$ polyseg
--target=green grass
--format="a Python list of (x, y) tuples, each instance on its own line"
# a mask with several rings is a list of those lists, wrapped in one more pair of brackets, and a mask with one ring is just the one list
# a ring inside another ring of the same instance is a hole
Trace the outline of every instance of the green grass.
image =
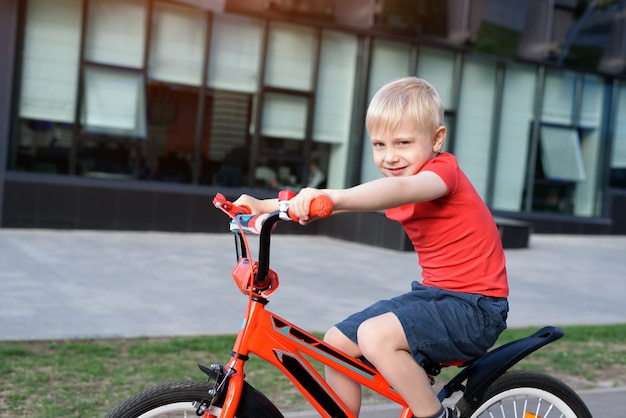
[[(0, 342), (0, 374), (2, 381), (0, 388), (0, 418), (33, 415), (49, 417), (63, 417), (102, 416), (116, 404), (135, 392), (160, 383), (182, 380), (204, 380), (203, 374), (195, 365), (227, 361), (234, 339), (233, 335), (208, 337), (189, 337), (14, 342)], [(514, 368), (540, 370), (559, 377), (575, 389), (626, 385), (626, 324), (619, 325), (563, 327), (567, 334), (564, 338), (541, 349), (520, 363)], [(302, 397), (281, 374), (254, 356), (246, 366), (247, 379), (270, 398), (285, 412), (306, 408)], [(503, 332), (498, 345), (533, 333), (536, 328), (512, 329)], [(437, 381), (442, 382), (458, 371), (453, 368), (443, 371)], [(381, 402), (373, 393), (365, 392), (365, 403)]]

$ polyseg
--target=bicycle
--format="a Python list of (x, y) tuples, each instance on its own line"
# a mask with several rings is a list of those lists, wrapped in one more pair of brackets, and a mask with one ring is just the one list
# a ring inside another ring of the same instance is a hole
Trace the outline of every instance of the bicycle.
[[(268, 299), (279, 286), (278, 276), (270, 267), (270, 244), (272, 232), (278, 222), (292, 220), (288, 210), (288, 199), (295, 193), (284, 191), (279, 194), (279, 210), (271, 214), (253, 215), (247, 207), (236, 207), (221, 194), (215, 195), (214, 205), (230, 217), (230, 230), (234, 234), (237, 259), (232, 275), (239, 290), (249, 298), (246, 312), (227, 365), (198, 366), (207, 376), (206, 382), (174, 382), (152, 387), (132, 396), (115, 407), (107, 414), (107, 418), (148, 418), (197, 415), (207, 418), (275, 418), (284, 416), (269, 399), (245, 380), (244, 366), (252, 353), (276, 367), (287, 376), (321, 417), (354, 417), (311, 364), (314, 360), (339, 371), (402, 407), (400, 418), (413, 417), (409, 407), (377, 371), (364, 359), (353, 358), (328, 345), (318, 338), (266, 309)], [(564, 383), (542, 372), (508, 370), (531, 353), (563, 336), (564, 331), (548, 325), (527, 337), (507, 343), (472, 361), (423, 365), (433, 381), (443, 367), (458, 366), (462, 370), (444, 385), (437, 395), (441, 402), (459, 392), (460, 396), (454, 406), (462, 418), (494, 417), (545, 418), (557, 417), (572, 418), (591, 418), (590, 412), (578, 395)], [(311, 216), (324, 217), (332, 213), (332, 202), (324, 196), (312, 201)], [(251, 256), (246, 234), (259, 234), (258, 259), (254, 260)]]

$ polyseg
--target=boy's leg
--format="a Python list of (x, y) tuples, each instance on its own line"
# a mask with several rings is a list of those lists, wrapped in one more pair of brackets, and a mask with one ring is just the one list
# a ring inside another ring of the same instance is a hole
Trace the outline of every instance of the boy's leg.
[[(354, 415), (358, 416), (361, 404), (361, 387), (359, 383), (351, 379), (339, 372), (329, 367), (325, 367), (325, 375), (326, 381), (347, 406)], [(357, 358), (362, 356), (358, 346), (347, 337), (336, 327), (332, 327), (325, 335), (324, 340), (327, 343), (353, 357)]]
[(359, 347), (363, 355), (376, 367), (389, 383), (407, 403), (416, 417), (428, 417), (435, 416), (442, 407), (432, 388), (426, 372), (415, 360), (411, 354), (403, 328), (397, 317), (392, 313), (386, 313), (363, 322), (358, 330)]

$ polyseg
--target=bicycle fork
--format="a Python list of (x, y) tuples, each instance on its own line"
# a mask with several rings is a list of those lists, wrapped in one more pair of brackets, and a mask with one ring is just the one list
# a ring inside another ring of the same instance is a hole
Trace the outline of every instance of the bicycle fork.
[(237, 373), (234, 368), (227, 369), (220, 364), (213, 364), (209, 367), (204, 366), (199, 364), (198, 366), (208, 377), (209, 381), (214, 380), (216, 385), (207, 393), (211, 398), (210, 403), (205, 400), (195, 403), (196, 410), (196, 414), (205, 418), (234, 417), (242, 395), (244, 380), (241, 373)]

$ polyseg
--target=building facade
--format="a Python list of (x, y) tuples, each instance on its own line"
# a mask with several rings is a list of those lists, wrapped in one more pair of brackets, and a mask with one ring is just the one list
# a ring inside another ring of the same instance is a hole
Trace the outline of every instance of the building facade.
[[(308, 184), (312, 161), (324, 171), (326, 187), (342, 188), (378, 177), (363, 122), (368, 101), (379, 87), (391, 79), (411, 75), (426, 79), (438, 89), (446, 106), (447, 150), (455, 154), (465, 172), (494, 213), (530, 223), (536, 232), (626, 234), (626, 0), (451, 0), (439, 2), (415, 0), (0, 0), (0, 50), (7, 64), (0, 68), (0, 216), (2, 227), (76, 228), (196, 231), (223, 231), (223, 220), (210, 207), (217, 190), (233, 197), (243, 192), (272, 197), (278, 188), (299, 188)], [(331, 229), (350, 235), (381, 235), (367, 214), (339, 218)]]

